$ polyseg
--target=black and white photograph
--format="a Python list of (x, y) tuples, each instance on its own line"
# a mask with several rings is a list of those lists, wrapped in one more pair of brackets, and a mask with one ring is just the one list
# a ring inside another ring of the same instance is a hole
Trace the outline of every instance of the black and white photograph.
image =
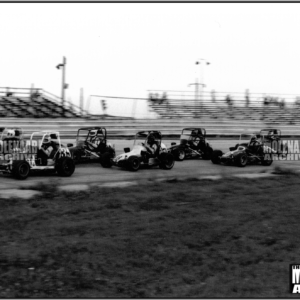
[(300, 207), (300, 3), (268, 2), (53, 2), (6, 3), (0, 4), (0, 298), (99, 299), (129, 299), (294, 298), (300, 295), (300, 236), (298, 232)]

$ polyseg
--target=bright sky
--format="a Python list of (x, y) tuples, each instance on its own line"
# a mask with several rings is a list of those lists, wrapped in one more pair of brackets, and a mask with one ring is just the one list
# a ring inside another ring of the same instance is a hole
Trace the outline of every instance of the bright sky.
[(145, 3), (98, 3), (44, 4), (40, 3), (12, 4), (0, 4), (0, 38), (1, 42), (0, 71), (0, 87), (30, 87), (32, 83), (52, 93), (61, 96), (61, 71), (54, 68), (61, 62), (64, 55), (67, 59), (66, 82), (70, 84), (66, 92), (66, 99), (71, 99), (75, 104), (79, 103), (80, 88), (84, 88), (85, 101), (90, 94), (129, 97), (147, 97), (147, 90), (155, 89), (170, 90), (194, 90), (187, 86), (200, 76), (200, 66), (194, 64), (199, 58), (205, 59), (212, 64), (204, 68), (204, 79), (208, 90), (242, 92), (247, 88), (252, 92), (263, 92), (300, 94), (300, 4), (282, 3), (256, 4), (246, 3)]

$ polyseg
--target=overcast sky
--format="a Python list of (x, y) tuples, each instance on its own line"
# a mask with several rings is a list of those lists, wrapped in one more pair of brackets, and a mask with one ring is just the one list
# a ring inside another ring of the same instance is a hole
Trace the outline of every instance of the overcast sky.
[(253, 92), (264, 92), (300, 94), (300, 45), (299, 41), (300, 25), (300, 4), (282, 3), (261, 4), (227, 3), (169, 3), (145, 4), (141, 3), (53, 4), (19, 4), (0, 4), (0, 38), (1, 42), (0, 71), (0, 86), (27, 87), (33, 84), (57, 95), (61, 95), (61, 71), (55, 68), (62, 60), (63, 55), (67, 57), (66, 81), (70, 86), (65, 95), (78, 105), (80, 88), (84, 88), (85, 99), (91, 94), (130, 97), (147, 97), (147, 91), (152, 89), (171, 90), (194, 90), (187, 86), (201, 76), (201, 67), (194, 63), (201, 58), (211, 63), (204, 68), (204, 81), (208, 90), (239, 92), (244, 92), (246, 88)]

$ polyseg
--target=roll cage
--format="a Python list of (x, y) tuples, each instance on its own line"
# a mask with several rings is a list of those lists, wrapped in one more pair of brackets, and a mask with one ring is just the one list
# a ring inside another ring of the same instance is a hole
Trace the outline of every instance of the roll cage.
[(203, 128), (185, 128), (183, 129), (182, 130), (182, 135), (189, 135), (184, 132), (185, 131), (189, 131), (190, 133), (188, 134), (192, 137), (204, 137), (205, 139), (206, 135), (206, 130)]
[(267, 140), (265, 141), (275, 140), (273, 139), (279, 140), (281, 137), (281, 130), (273, 128), (268, 128), (266, 129), (261, 129), (260, 133), (259, 133), (261, 140)]
[(55, 158), (58, 153), (62, 150), (62, 147), (59, 132), (51, 131), (41, 131), (37, 132), (33, 132), (30, 137), (30, 142), (31, 146), (33, 144), (32, 141), (34, 136), (41, 135), (42, 137), (40, 144), (40, 146), (42, 145), (46, 136), (50, 136), (51, 142), (54, 143), (57, 149), (53, 154), (53, 158)]
[(137, 133), (136, 133), (134, 141), (134, 145), (136, 145), (138, 139), (140, 138), (140, 139), (144, 138), (146, 143), (149, 136), (152, 135), (154, 137), (155, 141), (159, 147), (160, 149), (161, 144), (162, 136), (160, 131), (141, 131)]
[(76, 139), (76, 144), (78, 144), (79, 140), (83, 140), (84, 139), (80, 139), (80, 132), (85, 131), (87, 131), (87, 134), (84, 140), (85, 141), (87, 141), (91, 139), (90, 131), (98, 130), (97, 131), (96, 137), (101, 141), (106, 141), (107, 133), (106, 129), (103, 127), (83, 127), (78, 129)]

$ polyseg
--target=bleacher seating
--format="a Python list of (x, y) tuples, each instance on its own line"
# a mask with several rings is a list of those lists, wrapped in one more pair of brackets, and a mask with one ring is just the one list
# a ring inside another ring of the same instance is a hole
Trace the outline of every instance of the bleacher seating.
[(242, 106), (229, 106), (225, 104), (213, 103), (207, 101), (201, 104), (195, 105), (195, 101), (186, 101), (184, 104), (183, 101), (173, 100), (169, 99), (163, 102), (155, 101), (148, 101), (149, 105), (152, 111), (156, 113), (159, 118), (169, 118), (171, 119), (175, 118), (218, 119), (253, 120), (262, 120), (266, 124), (300, 124), (300, 120), (295, 109), (290, 107), (284, 109), (274, 105), (262, 106), (261, 104), (256, 106), (254, 105), (248, 107)]
[(10, 96), (0, 96), (0, 117), (11, 117), (26, 118), (30, 117), (35, 118), (47, 118), (70, 117), (72, 118), (77, 117), (81, 117), (80, 113), (74, 110), (71, 106), (63, 108), (61, 104), (47, 96), (43, 95), (39, 95), (38, 97), (29, 97), (9, 95)]

